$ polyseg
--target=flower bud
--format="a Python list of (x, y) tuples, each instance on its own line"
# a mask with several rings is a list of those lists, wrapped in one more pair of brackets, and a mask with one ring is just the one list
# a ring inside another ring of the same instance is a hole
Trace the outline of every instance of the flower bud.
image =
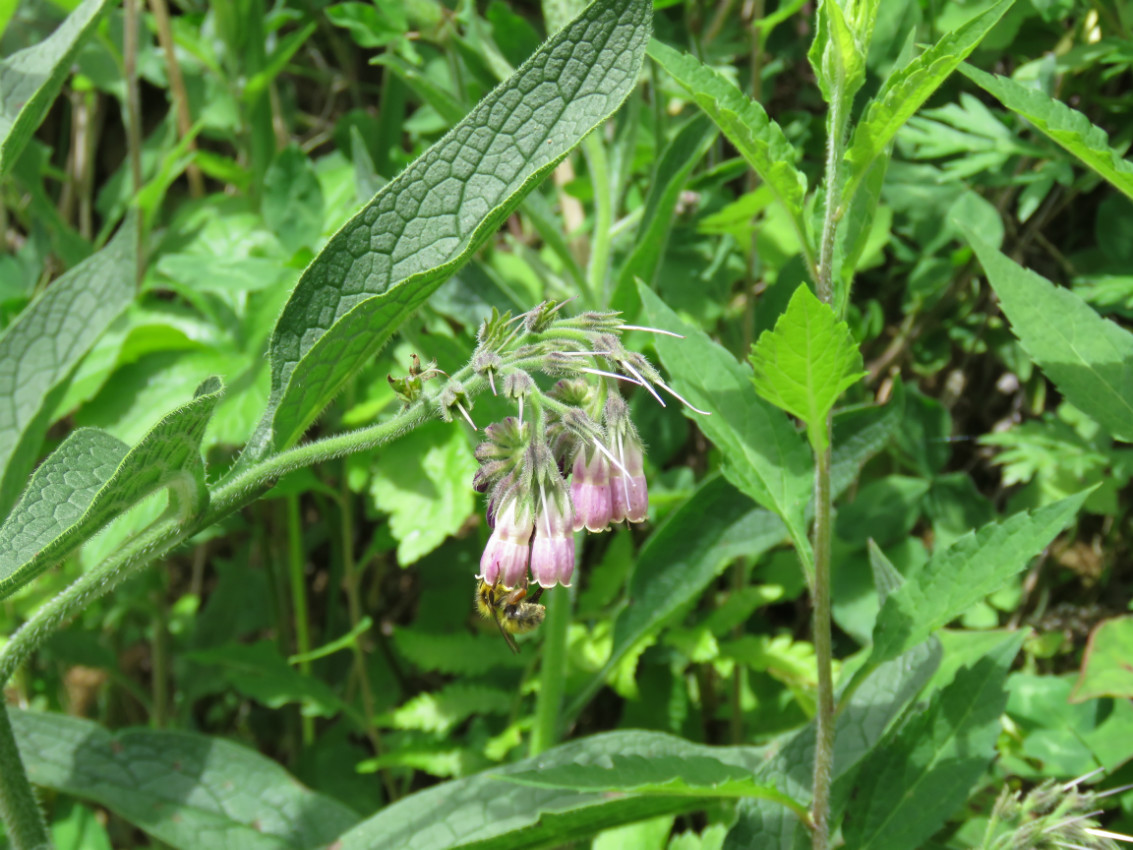
[(518, 498), (510, 498), (495, 515), (495, 526), (481, 558), (479, 577), (490, 584), (501, 583), (509, 588), (519, 585), (526, 581), (530, 552), (529, 543), (533, 526), (531, 514)]

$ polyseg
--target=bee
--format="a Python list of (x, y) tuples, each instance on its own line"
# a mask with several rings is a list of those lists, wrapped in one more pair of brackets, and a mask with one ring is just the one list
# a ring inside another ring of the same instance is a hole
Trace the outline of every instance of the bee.
[(543, 587), (537, 587), (528, 598), (527, 585), (510, 588), (498, 583), (494, 585), (480, 579), (475, 596), (476, 606), (482, 617), (492, 619), (512, 651), (518, 654), (519, 649), (512, 635), (529, 633), (537, 629), (545, 617), (545, 606), (537, 603), (543, 591)]

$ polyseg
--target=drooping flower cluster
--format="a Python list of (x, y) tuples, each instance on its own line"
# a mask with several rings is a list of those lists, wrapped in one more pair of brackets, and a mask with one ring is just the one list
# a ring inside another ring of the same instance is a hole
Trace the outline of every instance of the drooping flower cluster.
[[(648, 496), (644, 468), (644, 448), (616, 382), (623, 381), (643, 387), (663, 404), (655, 385), (682, 401), (644, 357), (623, 348), (619, 335), (627, 328), (616, 313), (586, 313), (570, 319), (557, 315), (563, 304), (546, 303), (519, 317), (493, 315), (480, 330), (478, 348), (465, 381), (454, 379), (439, 397), (442, 414), (451, 420), (457, 413), (470, 421), (471, 395), (481, 386), (516, 402), (517, 415), (488, 426), (476, 454), (481, 466), (474, 479), (475, 489), (488, 493), (488, 519), (492, 532), (481, 559), (479, 578), (492, 585), (527, 586), (529, 574), (540, 586), (570, 585), (575, 565), (574, 531), (602, 532), (617, 522), (642, 522), (647, 518)], [(536, 371), (560, 379), (548, 390), (542, 389), (531, 373)]]

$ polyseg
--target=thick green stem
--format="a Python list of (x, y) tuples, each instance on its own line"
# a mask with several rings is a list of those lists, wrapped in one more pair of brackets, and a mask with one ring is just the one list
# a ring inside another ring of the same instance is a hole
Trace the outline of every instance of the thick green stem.
[[(295, 622), (296, 638), (296, 652), (304, 657), (299, 666), (302, 673), (307, 676), (311, 676), (311, 662), (308, 656), (311, 649), (309, 621), (309, 612), (305, 576), (305, 554), (303, 544), (299, 500), (297, 494), (291, 494), (286, 498), (288, 543), (288, 562), (293, 614)], [(306, 747), (314, 743), (314, 718), (301, 713), (302, 742)]]
[[(814, 566), (813, 598), (814, 602), (814, 639), (817, 667), (817, 724), (811, 812), (813, 850), (828, 850), (830, 835), (830, 799), (835, 738), (835, 719), (832, 664), (831, 608), (831, 532), (832, 512), (830, 479), (831, 461), (831, 417), (830, 413), (818, 427), (824, 429), (824, 439), (811, 442), (825, 447), (815, 453), (815, 516), (813, 532)], [(816, 284), (818, 297), (826, 304), (833, 305), (835, 280), (834, 258), (838, 222), (841, 216), (842, 167), (849, 105), (841, 79), (832, 86), (828, 128), (825, 182), (825, 205), (820, 244), (819, 272)]]
[(0, 814), (13, 850), (37, 850), (51, 846), (43, 816), (26, 774), (15, 740), (7, 708), (0, 698)]
[(568, 632), (572, 614), (573, 598), (571, 588), (555, 587), (546, 594), (547, 616), (543, 627), (544, 639), (542, 651), (540, 686), (537, 698), (534, 722), (529, 747), (529, 756), (535, 756), (555, 745), (559, 736), (565, 672), (567, 668), (567, 654)]
[[(829, 845), (830, 794), (835, 737), (834, 732), (835, 715), (832, 670), (831, 603), (831, 489), (830, 485), (831, 449), (827, 441), (826, 449), (816, 454), (814, 544), (815, 577), (814, 594), (814, 642), (816, 655), (818, 685), (817, 730), (811, 815), (813, 825), (812, 844), (814, 850), (825, 850)], [(829, 435), (830, 421), (829, 415), (824, 426)]]

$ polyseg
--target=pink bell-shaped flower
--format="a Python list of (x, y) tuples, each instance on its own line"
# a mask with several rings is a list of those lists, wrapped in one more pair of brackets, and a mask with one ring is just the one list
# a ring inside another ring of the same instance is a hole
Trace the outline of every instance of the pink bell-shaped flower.
[(608, 529), (611, 517), (611, 495), (609, 483), (610, 467), (606, 457), (594, 448), (579, 450), (573, 465), (571, 483), (571, 498), (574, 508), (573, 531), (580, 531), (583, 527), (592, 532), (600, 532)]
[(616, 454), (625, 470), (612, 465), (610, 476), (611, 520), (615, 522), (626, 520), (632, 522), (642, 522), (647, 518), (648, 502), (647, 485), (643, 469), (643, 453), (639, 444), (626, 441)]
[(548, 588), (558, 584), (569, 586), (574, 571), (575, 551), (572, 526), (573, 522), (570, 498), (561, 483), (548, 493), (540, 486), (541, 504), (535, 523), (535, 532), (531, 558), (531, 570), (533, 578), (543, 587)]
[(522, 506), (516, 497), (506, 500), (495, 516), (495, 525), (481, 558), (479, 578), (493, 585), (500, 583), (507, 587), (514, 587), (524, 583), (526, 579), (530, 552), (529, 544), (533, 527), (533, 521), (529, 510)]

